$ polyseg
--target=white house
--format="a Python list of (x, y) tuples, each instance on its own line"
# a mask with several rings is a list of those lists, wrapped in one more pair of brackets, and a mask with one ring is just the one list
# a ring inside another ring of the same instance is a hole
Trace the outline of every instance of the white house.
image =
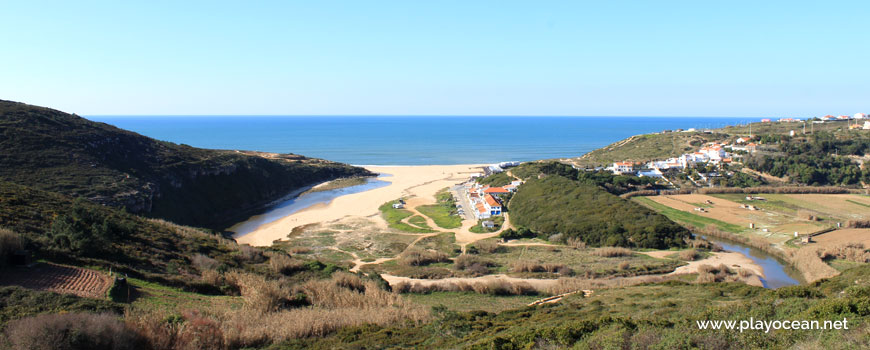
[(490, 215), (501, 215), (502, 210), (500, 202), (491, 195), (484, 195), (484, 207), (488, 210)]
[(628, 173), (633, 172), (634, 168), (633, 163), (629, 162), (615, 162), (612, 166), (612, 171), (616, 173)]

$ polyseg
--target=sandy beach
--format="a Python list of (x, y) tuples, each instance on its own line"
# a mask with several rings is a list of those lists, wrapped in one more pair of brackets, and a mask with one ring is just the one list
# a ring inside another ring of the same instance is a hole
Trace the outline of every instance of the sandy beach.
[(367, 217), (377, 215), (379, 206), (386, 202), (403, 197), (408, 198), (413, 197), (435, 202), (434, 194), (439, 190), (467, 180), (471, 173), (480, 172), (483, 165), (465, 165), (398, 166), (363, 166), (374, 173), (390, 175), (379, 178), (391, 184), (380, 188), (339, 197), (327, 204), (315, 205), (273, 222), (262, 225), (252, 232), (234, 238), (241, 244), (249, 244), (255, 246), (269, 246), (276, 240), (286, 239), (295, 227), (336, 220), (349, 216)]

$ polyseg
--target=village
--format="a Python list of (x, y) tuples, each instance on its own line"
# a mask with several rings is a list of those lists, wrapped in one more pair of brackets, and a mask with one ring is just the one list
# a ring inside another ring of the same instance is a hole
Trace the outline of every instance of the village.
[[(646, 162), (623, 161), (615, 162), (606, 167), (593, 169), (608, 171), (616, 175), (630, 175), (660, 179), (665, 184), (674, 188), (680, 187), (673, 183), (673, 176), (684, 177), (697, 187), (706, 187), (715, 185), (714, 179), (733, 175), (729, 168), (732, 164), (739, 165), (744, 155), (753, 154), (760, 150), (757, 135), (753, 135), (750, 127), (750, 135), (736, 138), (727, 143), (719, 142), (709, 142), (693, 152), (688, 153), (662, 160), (653, 160)], [(863, 113), (857, 113), (852, 116), (843, 115), (837, 116), (829, 115), (805, 120), (794, 118), (780, 118), (776, 120), (768, 118), (761, 119), (761, 124), (774, 123), (799, 124), (789, 132), (789, 136), (795, 136), (800, 133), (806, 134), (814, 124), (822, 124), (832, 122), (848, 122), (848, 129), (853, 130), (857, 129), (870, 130), (870, 115)], [(711, 133), (707, 130), (700, 131), (690, 127), (690, 129), (667, 130), (662, 133), (679, 132), (698, 132)], [(708, 171), (698, 171), (702, 169)]]

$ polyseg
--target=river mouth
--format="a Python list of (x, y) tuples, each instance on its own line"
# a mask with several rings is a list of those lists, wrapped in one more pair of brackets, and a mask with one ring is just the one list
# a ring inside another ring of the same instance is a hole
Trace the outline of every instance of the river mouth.
[(725, 250), (740, 253), (753, 261), (763, 269), (764, 277), (759, 276), (764, 288), (774, 289), (786, 286), (802, 284), (803, 279), (799, 271), (794, 268), (783, 261), (773, 256), (758, 249), (746, 246), (739, 243), (719, 238), (714, 238), (701, 235), (700, 237), (709, 241), (720, 245)]
[(390, 182), (378, 179), (382, 176), (378, 176), (378, 178), (366, 178), (363, 183), (355, 185), (326, 190), (314, 191), (308, 189), (300, 195), (296, 196), (292, 195), (284, 200), (281, 200), (265, 209), (263, 213), (255, 215), (226, 229), (226, 231), (232, 232), (233, 237), (238, 238), (254, 231), (261, 226), (276, 221), (317, 204), (327, 204), (336, 198), (343, 196), (367, 191), (387, 186)]

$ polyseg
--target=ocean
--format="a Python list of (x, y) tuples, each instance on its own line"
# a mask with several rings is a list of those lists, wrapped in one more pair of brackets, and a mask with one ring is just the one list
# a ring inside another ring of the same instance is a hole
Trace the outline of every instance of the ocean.
[(157, 139), (204, 148), (246, 150), (299, 154), (357, 165), (433, 165), (495, 163), (505, 161), (526, 161), (542, 159), (575, 157), (633, 135), (677, 129), (714, 128), (740, 123), (758, 121), (758, 118), (736, 117), (503, 117), (365, 116), (88, 116), (90, 120), (104, 122)]

